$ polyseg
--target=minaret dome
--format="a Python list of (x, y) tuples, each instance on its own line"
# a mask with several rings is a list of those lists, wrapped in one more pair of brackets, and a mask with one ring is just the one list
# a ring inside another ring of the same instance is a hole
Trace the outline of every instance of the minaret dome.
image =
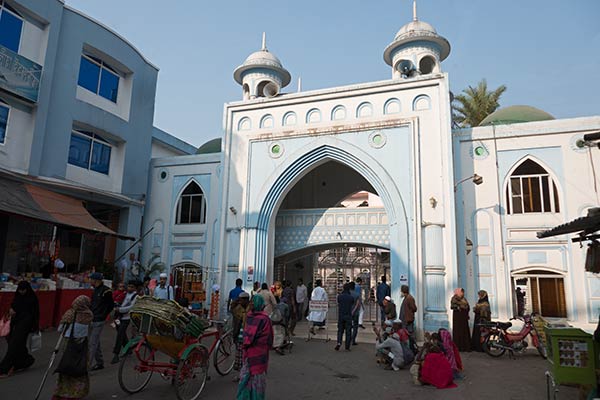
[(440, 62), (447, 58), (450, 52), (450, 45), (447, 39), (438, 34), (431, 24), (418, 20), (416, 10), (416, 0), (413, 0), (413, 20), (402, 27), (395, 36), (394, 40), (385, 49), (383, 57), (385, 62), (392, 67), (392, 76), (394, 79), (409, 78), (415, 76), (441, 72)]
[(235, 69), (234, 74), (234, 80), (243, 86), (243, 100), (253, 99), (259, 97), (273, 97), (279, 94), (280, 90), (289, 84), (291, 79), (291, 75), (283, 66), (279, 59), (273, 54), (267, 50), (265, 33), (263, 33), (262, 49), (248, 56), (244, 63)]

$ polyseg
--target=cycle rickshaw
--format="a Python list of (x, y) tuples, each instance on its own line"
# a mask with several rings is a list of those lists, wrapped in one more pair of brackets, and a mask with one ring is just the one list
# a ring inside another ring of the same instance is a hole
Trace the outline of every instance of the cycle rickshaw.
[[(138, 299), (130, 314), (133, 323), (139, 332), (138, 336), (132, 338), (122, 350), (118, 378), (120, 386), (127, 393), (132, 394), (142, 392), (155, 372), (174, 385), (178, 400), (195, 400), (199, 398), (207, 380), (211, 356), (216, 372), (223, 376), (229, 374), (233, 368), (235, 360), (235, 340), (223, 321), (208, 321), (198, 317), (171, 300), (161, 300), (144, 296)], [(165, 354), (171, 359), (167, 362), (155, 360), (159, 353)], [(214, 338), (209, 348), (201, 342), (210, 337)]]

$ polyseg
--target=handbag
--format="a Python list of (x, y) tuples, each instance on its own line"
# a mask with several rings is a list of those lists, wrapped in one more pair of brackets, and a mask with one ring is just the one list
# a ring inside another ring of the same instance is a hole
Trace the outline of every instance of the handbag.
[(83, 340), (76, 340), (73, 336), (76, 314), (74, 320), (74, 321), (71, 325), (70, 337), (69, 337), (62, 357), (57, 367), (54, 372), (57, 373), (72, 377), (81, 377), (87, 375), (87, 358), (88, 348), (87, 337)]
[(42, 335), (39, 331), (35, 333), (31, 333), (28, 337), (28, 347), (30, 352), (34, 352), (41, 349), (42, 347)]
[(9, 317), (2, 317), (0, 320), (0, 337), (4, 337), (8, 336), (10, 332), (10, 328), (11, 318)]

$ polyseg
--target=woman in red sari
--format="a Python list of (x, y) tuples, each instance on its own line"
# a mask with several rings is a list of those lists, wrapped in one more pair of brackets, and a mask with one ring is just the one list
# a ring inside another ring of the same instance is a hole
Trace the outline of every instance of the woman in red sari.
[(263, 311), (264, 307), (264, 300), (262, 296), (253, 296), (251, 305), (251, 309), (246, 318), (246, 323), (243, 334), (243, 365), (240, 374), (240, 379), (237, 396), (237, 400), (261, 400), (265, 399), (266, 387), (266, 375), (268, 367), (269, 352), (273, 344), (273, 330), (269, 316)]

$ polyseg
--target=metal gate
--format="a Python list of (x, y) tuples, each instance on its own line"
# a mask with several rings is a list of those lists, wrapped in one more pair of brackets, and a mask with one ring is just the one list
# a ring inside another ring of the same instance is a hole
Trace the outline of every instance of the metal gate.
[(364, 322), (376, 322), (379, 317), (378, 307), (375, 296), (376, 288), (381, 276), (385, 275), (389, 281), (389, 251), (368, 247), (340, 247), (319, 252), (313, 270), (313, 280), (321, 279), (328, 295), (329, 303), (328, 320), (333, 321), (337, 320), (337, 295), (342, 292), (344, 284), (353, 281), (360, 277), (362, 281), (361, 288), (361, 295), (364, 306)]

